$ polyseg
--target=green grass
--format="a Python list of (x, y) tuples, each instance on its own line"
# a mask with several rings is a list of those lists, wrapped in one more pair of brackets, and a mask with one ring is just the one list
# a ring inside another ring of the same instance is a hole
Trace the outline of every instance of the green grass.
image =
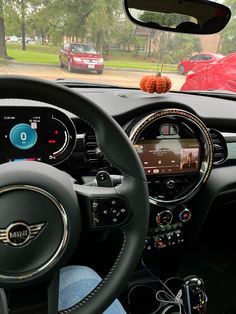
[[(148, 70), (157, 71), (157, 64), (148, 62), (132, 61), (114, 60), (109, 60), (104, 62), (106, 67), (119, 68), (138, 69), (144, 70)], [(163, 71), (173, 71), (173, 72), (177, 71), (177, 65), (165, 64), (163, 67)]]
[(7, 51), (9, 56), (13, 58), (15, 62), (36, 63), (54, 64), (58, 64), (58, 52), (59, 48), (51, 46), (33, 45), (27, 45), (27, 47), (26, 51), (21, 50), (21, 45), (19, 44), (8, 44), (7, 47)]
[[(10, 57), (14, 58), (14, 62), (33, 63), (40, 64), (38, 63), (57, 65), (58, 63), (58, 57), (59, 47), (48, 45), (42, 45), (38, 44), (32, 45), (27, 45), (26, 51), (21, 50), (21, 43), (7, 43), (7, 52)], [(116, 50), (111, 50), (109, 56), (106, 56), (105, 61), (105, 67), (109, 67), (117, 69), (123, 69), (127, 68), (129, 69), (146, 70), (157, 71), (157, 65), (155, 62), (151, 62), (147, 60), (144, 60), (143, 53), (139, 51), (139, 55), (135, 57), (133, 52), (122, 51)], [(163, 66), (163, 71), (177, 72), (177, 65), (167, 64)]]
[[(60, 47), (50, 45), (32, 44), (28, 44), (27, 46), (26, 44), (27, 51), (38, 52), (46, 53), (51, 54), (58, 54)], [(7, 43), (7, 47), (8, 49), (21, 50), (21, 43)]]
[(130, 51), (113, 50), (113, 49), (109, 51), (109, 54), (107, 58), (110, 59), (125, 60), (137, 60), (144, 61), (145, 63), (144, 56), (144, 52), (139, 52), (138, 55), (134, 55), (134, 52)]

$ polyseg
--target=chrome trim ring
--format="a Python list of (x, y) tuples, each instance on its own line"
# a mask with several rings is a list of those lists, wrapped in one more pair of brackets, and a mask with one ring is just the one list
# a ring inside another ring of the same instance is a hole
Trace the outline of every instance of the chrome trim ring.
[[(158, 226), (163, 227), (169, 226), (172, 222), (173, 220), (173, 213), (169, 210), (165, 210), (161, 211), (161, 212), (157, 214), (156, 218), (156, 222)], [(171, 218), (169, 222), (167, 222), (169, 223), (165, 225), (159, 224), (158, 225), (158, 220), (161, 216), (163, 214), (166, 213), (170, 214), (170, 218)]]
[(196, 116), (186, 111), (178, 109), (166, 109), (153, 112), (148, 115), (144, 117), (136, 123), (129, 133), (129, 139), (134, 145), (142, 132), (149, 126), (154, 122), (163, 117), (174, 116), (184, 118), (189, 121), (197, 127), (201, 132), (203, 136), (205, 141), (204, 146), (204, 151), (205, 151), (201, 165), (200, 172), (199, 170), (200, 177), (199, 181), (191, 191), (185, 195), (177, 199), (171, 200), (162, 200), (155, 197), (149, 196), (149, 202), (152, 204), (157, 205), (161, 204), (162, 205), (174, 204), (182, 202), (188, 199), (196, 193), (200, 187), (200, 185), (206, 182), (211, 172), (213, 163), (213, 146), (211, 137), (209, 132), (207, 128), (203, 122)]
[(64, 249), (68, 241), (68, 237), (69, 233), (68, 228), (68, 217), (64, 208), (60, 202), (53, 195), (46, 191), (42, 189), (35, 186), (27, 185), (14, 185), (6, 187), (0, 189), (0, 195), (7, 192), (19, 190), (29, 190), (40, 194), (46, 197), (55, 205), (59, 212), (61, 216), (63, 224), (63, 234), (61, 242), (53, 256), (42, 266), (37, 269), (17, 275), (13, 276), (14, 275), (4, 275), (0, 274), (0, 278), (6, 280), (17, 280), (21, 281), (29, 279), (34, 279), (32, 278), (37, 277), (46, 270), (50, 268), (58, 261), (61, 256)]

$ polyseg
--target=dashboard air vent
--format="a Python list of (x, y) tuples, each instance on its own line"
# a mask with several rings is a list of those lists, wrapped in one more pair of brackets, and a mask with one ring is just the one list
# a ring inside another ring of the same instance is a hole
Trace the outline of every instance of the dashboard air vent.
[(213, 163), (214, 165), (218, 165), (222, 163), (226, 160), (228, 152), (227, 149), (226, 143), (224, 138), (220, 132), (214, 129), (209, 129), (210, 134), (212, 139), (213, 145)]
[(109, 167), (110, 165), (98, 146), (96, 137), (94, 133), (87, 133), (85, 137), (85, 150), (86, 160), (87, 166), (93, 169), (98, 170), (100, 170)]

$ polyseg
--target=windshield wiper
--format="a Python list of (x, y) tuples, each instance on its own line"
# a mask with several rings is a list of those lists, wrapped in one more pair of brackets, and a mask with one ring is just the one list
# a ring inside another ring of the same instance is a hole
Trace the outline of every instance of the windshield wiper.
[(55, 80), (56, 82), (57, 83), (67, 87), (77, 87), (94, 88), (111, 88), (122, 89), (125, 87), (121, 87), (114, 85), (105, 84), (99, 83), (88, 82), (77, 80), (61, 78), (58, 78)]

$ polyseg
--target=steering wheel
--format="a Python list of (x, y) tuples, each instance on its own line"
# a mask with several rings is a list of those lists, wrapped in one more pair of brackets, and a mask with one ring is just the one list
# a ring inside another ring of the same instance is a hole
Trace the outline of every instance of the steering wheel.
[[(142, 252), (148, 225), (149, 216), (148, 193), (145, 174), (139, 158), (126, 135), (116, 121), (94, 103), (69, 89), (50, 82), (28, 78), (12, 76), (0, 77), (1, 98), (28, 99), (47, 103), (69, 111), (88, 123), (95, 131), (98, 142), (101, 149), (110, 163), (122, 172), (123, 180), (121, 184), (112, 188), (87, 186), (77, 184), (71, 176), (49, 165), (38, 162), (7, 163), (0, 165), (0, 287), (9, 290), (41, 285), (46, 281), (51, 290), (48, 298), (48, 313), (57, 313), (58, 283), (59, 269), (65, 265), (77, 246), (82, 226), (90, 230), (103, 229), (120, 229), (123, 233), (123, 243), (118, 256), (107, 275), (95, 289), (80, 302), (68, 309), (59, 313), (64, 314), (68, 313), (93, 314), (102, 313), (123, 290), (134, 270)], [(119, 221), (115, 224), (111, 221), (102, 219), (101, 211), (105, 204), (116, 204), (116, 209), (120, 212)]]

